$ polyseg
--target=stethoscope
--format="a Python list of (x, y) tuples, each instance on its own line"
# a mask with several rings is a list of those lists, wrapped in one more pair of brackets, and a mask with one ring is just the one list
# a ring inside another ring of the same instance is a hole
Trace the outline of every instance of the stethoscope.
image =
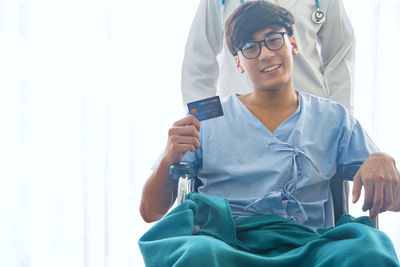
[[(315, 0), (316, 8), (316, 10), (312, 13), (311, 18), (314, 23), (319, 24), (323, 23), (325, 20), (325, 16), (324, 12), (320, 9), (319, 0)], [(225, 3), (225, 0), (222, 0), (222, 7)], [(243, 3), (244, 1), (245, 0), (240, 0), (240, 3)]]
[(319, 0), (315, 0), (316, 4), (316, 9), (312, 14), (311, 18), (314, 23), (320, 24), (324, 22), (325, 20), (325, 16), (324, 12), (320, 9), (319, 2)]

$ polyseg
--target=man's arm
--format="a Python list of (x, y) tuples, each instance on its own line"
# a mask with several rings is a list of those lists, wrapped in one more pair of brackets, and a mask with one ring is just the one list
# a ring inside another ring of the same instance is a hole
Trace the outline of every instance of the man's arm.
[(182, 76), (181, 87), (183, 100), (185, 104), (194, 101), (216, 95), (216, 86), (219, 74), (219, 67), (217, 59), (217, 55), (221, 52), (223, 45), (222, 10), (221, 1), (215, 0), (201, 0), (197, 13), (193, 21), (186, 45), (182, 69)]
[(318, 37), (321, 48), (322, 70), (325, 79), (325, 83), (331, 95), (330, 98), (342, 104), (351, 110), (353, 109), (354, 81), (355, 49), (355, 40), (352, 26), (347, 16), (343, 5), (342, 0), (330, 0), (329, 5), (327, 9), (326, 20), (318, 33)]
[(157, 168), (149, 178), (145, 184), (142, 193), (140, 208), (140, 212), (143, 219), (147, 222), (153, 222), (162, 218), (172, 206), (176, 198), (177, 186), (177, 182), (170, 178), (169, 173), (169, 168), (172, 164), (180, 162), (187, 151), (196, 151), (200, 146), (199, 139), (200, 123), (194, 116), (190, 115), (174, 123), (173, 127), (169, 131), (169, 136), (166, 150)]
[(168, 174), (170, 165), (164, 160), (162, 160), (159, 165), (156, 171), (154, 171), (145, 184), (142, 193), (140, 208), (140, 212), (143, 219), (148, 223), (156, 221), (162, 218), (164, 214), (168, 211), (173, 204), (175, 200), (176, 196), (176, 192), (177, 182), (169, 178)]
[(371, 208), (370, 217), (370, 221), (374, 220), (378, 213), (383, 212), (388, 210), (393, 211), (400, 211), (399, 202), (400, 204), (399, 173), (396, 167), (394, 159), (385, 153), (377, 152), (371, 154), (364, 162), (355, 176), (353, 180), (353, 203), (355, 203), (359, 200), (362, 186), (364, 187), (364, 203), (362, 209), (365, 211)]

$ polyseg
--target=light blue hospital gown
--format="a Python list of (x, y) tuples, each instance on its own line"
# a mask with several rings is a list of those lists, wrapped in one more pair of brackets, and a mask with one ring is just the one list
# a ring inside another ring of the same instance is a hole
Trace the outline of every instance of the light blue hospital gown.
[(343, 106), (329, 100), (299, 92), (299, 106), (295, 113), (288, 118), (272, 133), (246, 108), (236, 95), (232, 94), (221, 101), (224, 116), (201, 122), (200, 137), (201, 148), (194, 152), (187, 152), (182, 161), (194, 162), (199, 166), (198, 175), (203, 185), (197, 190), (201, 193), (228, 199), (233, 218), (237, 218), (261, 214), (272, 214), (279, 215), (308, 226), (325, 228), (334, 226), (333, 203), (329, 183), (339, 164), (344, 166), (363, 162), (373, 152), (379, 151), (376, 146), (363, 129), (357, 120)]

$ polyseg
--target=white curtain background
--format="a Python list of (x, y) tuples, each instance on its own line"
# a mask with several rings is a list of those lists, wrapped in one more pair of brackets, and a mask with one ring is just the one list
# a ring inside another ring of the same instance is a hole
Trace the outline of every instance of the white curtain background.
[[(82, 0), (0, 0), (0, 254), (0, 266), (36, 267), (83, 266), (144, 266), (136, 240), (151, 226), (142, 221), (138, 211), (142, 186), (149, 175), (151, 166), (165, 145), (168, 129), (174, 121), (184, 115), (180, 92), (180, 71), (184, 47), (191, 22), (199, 2), (183, 0), (174, 1)], [(400, 160), (399, 125), (399, 90), (396, 79), (397, 65), (400, 59), (395, 47), (399, 43), (400, 15), (400, 0), (344, 0), (355, 29), (357, 38), (356, 115), (381, 148)], [(381, 229), (389, 235), (400, 254), (400, 214), (388, 213), (380, 216)], [(353, 207), (355, 213), (360, 207)]]
[[(355, 115), (381, 150), (393, 156), (397, 162), (400, 162), (400, 139), (398, 134), (400, 130), (400, 107), (399, 103), (400, 95), (400, 88), (398, 84), (398, 65), (400, 61), (400, 54), (396, 52), (396, 44), (400, 42), (400, 16), (400, 0), (343, 0), (353, 25), (357, 42), (356, 51), (355, 94)], [(387, 212), (379, 215), (379, 228), (389, 235), (395, 246), (397, 254), (400, 260), (400, 213)], [(352, 215), (368, 215), (361, 212), (362, 201), (349, 207)], [(400, 168), (398, 163), (396, 167)]]

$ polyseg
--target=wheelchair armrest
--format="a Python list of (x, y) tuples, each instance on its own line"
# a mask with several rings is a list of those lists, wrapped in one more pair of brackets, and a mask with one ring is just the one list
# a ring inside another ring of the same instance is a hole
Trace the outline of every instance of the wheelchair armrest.
[(340, 179), (350, 181), (354, 180), (353, 179), (353, 178), (361, 166), (363, 162), (359, 162), (354, 164), (345, 166), (341, 165), (338, 165), (337, 169), (337, 173), (338, 173)]

